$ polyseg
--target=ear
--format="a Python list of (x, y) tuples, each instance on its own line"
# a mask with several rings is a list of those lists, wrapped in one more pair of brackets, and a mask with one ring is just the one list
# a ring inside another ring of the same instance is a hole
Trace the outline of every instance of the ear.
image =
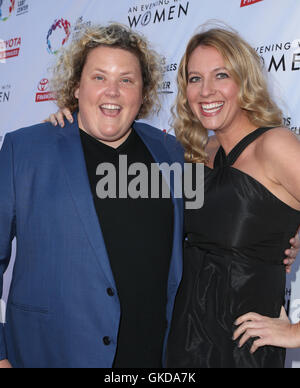
[(79, 93), (80, 85), (78, 85), (74, 92), (74, 97), (77, 99), (79, 99)]

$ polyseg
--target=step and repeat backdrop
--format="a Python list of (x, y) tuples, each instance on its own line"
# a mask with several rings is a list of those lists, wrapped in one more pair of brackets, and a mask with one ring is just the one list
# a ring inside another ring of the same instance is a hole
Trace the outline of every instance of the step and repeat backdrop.
[[(299, 22), (300, 10), (300, 1), (292, 0), (127, 0), (0, 0), (0, 148), (5, 133), (40, 122), (57, 110), (55, 103), (55, 97), (49, 86), (49, 69), (56, 59), (61, 48), (66, 46), (79, 35), (82, 28), (95, 23), (121, 22), (142, 33), (151, 41), (154, 48), (165, 57), (164, 79), (160, 87), (163, 108), (158, 116), (148, 119), (152, 124), (163, 130), (169, 130), (170, 109), (176, 94), (176, 75), (179, 63), (185, 47), (191, 36), (198, 30), (200, 25), (213, 20), (227, 24), (239, 32), (254, 47), (264, 60), (272, 91), (285, 114), (285, 125), (300, 137), (300, 26)], [(300, 321), (300, 256), (288, 278), (286, 292), (286, 302), (292, 322)], [(5, 276), (0, 318), (3, 322), (5, 318), (5, 307), (13, 264), (13, 258)], [(288, 351), (287, 367), (300, 368), (300, 350)]]

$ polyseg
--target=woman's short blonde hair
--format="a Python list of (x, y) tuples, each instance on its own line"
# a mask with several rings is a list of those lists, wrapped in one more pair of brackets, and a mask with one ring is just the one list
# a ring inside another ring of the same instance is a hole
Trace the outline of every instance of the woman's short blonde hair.
[(177, 138), (182, 144), (185, 150), (185, 157), (187, 161), (194, 162), (208, 162), (208, 157), (205, 151), (208, 140), (208, 132), (201, 124), (190, 108), (187, 99), (188, 69), (187, 69), (190, 57), (194, 50), (200, 46), (207, 46), (216, 48), (223, 57), (228, 70), (240, 89), (239, 98), (240, 107), (245, 111), (251, 123), (258, 127), (263, 126), (267, 127), (277, 126), (281, 126), (283, 122), (282, 112), (271, 98), (264, 75), (263, 62), (261, 58), (251, 46), (246, 41), (241, 38), (237, 32), (220, 28), (211, 28), (192, 37), (189, 42), (179, 67), (177, 79), (178, 87), (178, 94), (174, 107), (172, 108), (173, 118), (173, 125)]
[(143, 81), (143, 103), (139, 112), (137, 119), (144, 118), (151, 112), (157, 112), (160, 108), (158, 89), (162, 76), (162, 59), (150, 46), (146, 38), (123, 25), (118, 23), (112, 23), (106, 26), (95, 25), (87, 28), (83, 31), (80, 38), (72, 42), (69, 47), (62, 52), (52, 70), (53, 74), (51, 82), (52, 88), (56, 95), (58, 108), (68, 108), (73, 112), (78, 109), (78, 101), (75, 97), (74, 94), (79, 85), (83, 68), (85, 64), (88, 54), (94, 49), (101, 46), (124, 49), (136, 55), (140, 63)]

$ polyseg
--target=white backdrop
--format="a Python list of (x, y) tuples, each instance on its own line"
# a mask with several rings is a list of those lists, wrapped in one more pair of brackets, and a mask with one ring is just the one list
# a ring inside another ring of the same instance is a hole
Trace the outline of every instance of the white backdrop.
[[(0, 0), (0, 146), (6, 132), (40, 122), (52, 112), (57, 111), (48, 82), (49, 76), (48, 69), (56, 58), (57, 51), (75, 38), (81, 28), (91, 23), (104, 23), (116, 21), (126, 24), (147, 36), (157, 51), (166, 57), (165, 79), (161, 86), (161, 92), (164, 108), (158, 116), (150, 118), (151, 123), (162, 129), (169, 129), (169, 113), (176, 91), (175, 77), (179, 62), (188, 41), (200, 25), (211, 19), (222, 21), (239, 31), (252, 45), (264, 59), (267, 71), (277, 100), (284, 111), (286, 124), (300, 137), (300, 32), (299, 27), (300, 1), (294, 0), (131, 0)], [(292, 273), (288, 278), (286, 295), (291, 319), (297, 323), (300, 318), (300, 275), (299, 256)], [(300, 350), (288, 351), (287, 367), (300, 367)], [(11, 268), (6, 275), (2, 306), (2, 319), (9, 286)]]

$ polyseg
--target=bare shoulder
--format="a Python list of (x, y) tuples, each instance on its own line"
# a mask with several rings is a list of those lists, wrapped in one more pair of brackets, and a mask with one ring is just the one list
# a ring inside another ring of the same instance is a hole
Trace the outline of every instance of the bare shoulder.
[(278, 127), (270, 130), (264, 133), (262, 137), (264, 143), (269, 143), (273, 141), (285, 141), (283, 140), (292, 141), (299, 141), (299, 140), (295, 134), (289, 129), (285, 127)]
[(293, 147), (300, 147), (300, 142), (296, 135), (289, 129), (284, 127), (277, 127), (264, 133), (261, 137), (261, 141), (259, 143), (258, 151), (263, 153), (263, 154), (267, 155), (271, 152), (275, 152), (277, 153), (282, 152), (286, 149)]
[(258, 159), (258, 168), (262, 168), (265, 175), (282, 200), (299, 211), (300, 197), (300, 142), (296, 135), (290, 130), (286, 128), (276, 128), (266, 132), (262, 137), (260, 145), (256, 148), (261, 150), (257, 153)]
[(291, 130), (282, 127), (278, 127), (264, 133), (258, 143), (255, 151), (258, 165), (262, 167), (266, 175), (271, 181), (286, 187), (287, 185), (286, 181), (292, 172), (297, 175), (296, 170), (300, 168), (300, 146), (300, 142), (296, 135)]

